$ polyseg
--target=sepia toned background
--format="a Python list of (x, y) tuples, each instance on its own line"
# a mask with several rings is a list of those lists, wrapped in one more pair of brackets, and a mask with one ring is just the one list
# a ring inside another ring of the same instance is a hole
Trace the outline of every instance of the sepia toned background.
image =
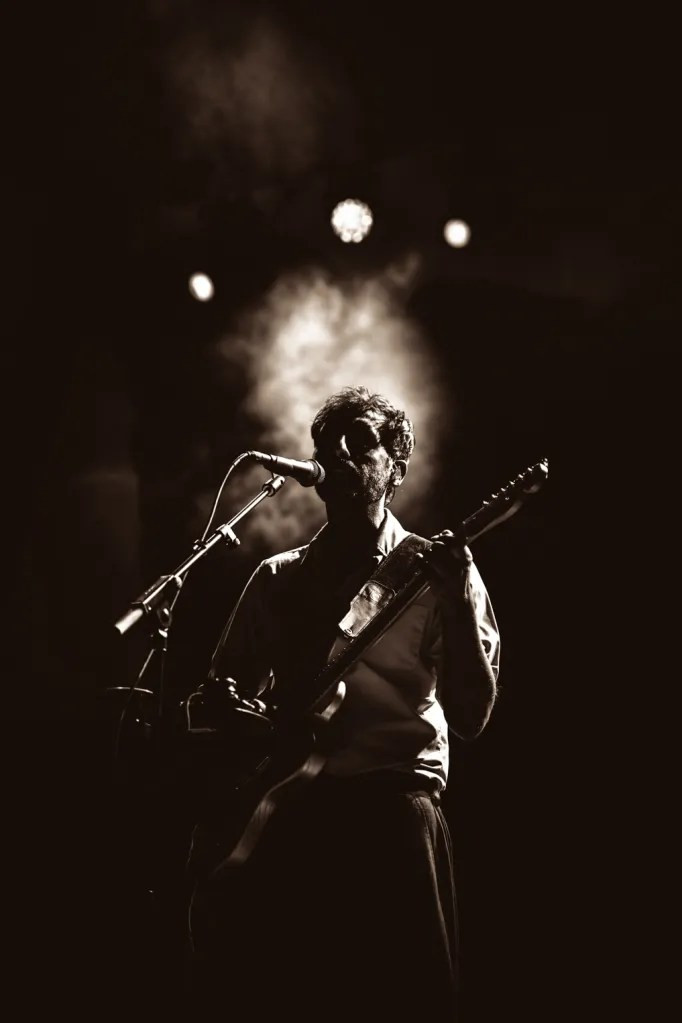
[[(239, 453), (253, 448), (301, 458), (310, 457), (309, 422), (326, 395), (346, 384), (364, 384), (402, 405), (415, 421), (417, 448), (393, 509), (408, 528), (427, 535), (456, 525), (494, 491), (542, 457), (550, 459), (550, 481), (514, 518), (480, 539), (473, 553), (490, 592), (502, 635), (500, 697), (489, 726), (476, 744), (455, 743), (446, 808), (454, 838), (461, 920), (464, 1021), (575, 1019), (588, 977), (621, 976), (625, 959), (601, 959), (624, 901), (610, 856), (595, 837), (622, 819), (626, 784), (611, 784), (625, 675), (614, 667), (614, 615), (622, 506), (641, 498), (647, 481), (648, 431), (673, 390), (679, 200), (665, 33), (563, 11), (493, 13), (445, 5), (171, 2), (145, 0), (34, 12), (18, 8), (8, 29), (4, 126), (9, 156), (2, 169), (5, 268), (5, 531), (13, 598), (6, 631), (5, 749), (16, 860), (27, 870), (15, 903), (24, 993), (41, 977), (54, 1000), (77, 1013), (117, 995), (122, 1004), (170, 1009), (178, 951), (175, 879), (186, 833), (168, 805), (110, 809), (110, 736), (102, 716), (103, 693), (133, 681), (150, 646), (146, 633), (118, 637), (112, 625), (142, 590), (181, 563), (203, 531), (224, 473)], [(315, 494), (292, 481), (238, 526), (239, 549), (217, 548), (189, 575), (174, 612), (163, 692), (173, 708), (203, 679), (223, 622), (258, 559), (307, 540), (324, 519)], [(335, 204), (359, 198), (373, 210), (372, 230), (360, 244), (342, 243), (329, 224)], [(268, 473), (239, 469), (222, 493), (214, 525), (226, 521), (260, 488)], [(472, 234), (463, 248), (448, 246), (443, 231), (450, 219), (465, 220)], [(188, 283), (200, 271), (213, 281), (213, 298), (199, 302)], [(610, 982), (581, 1019), (608, 1018)], [(144, 680), (156, 692), (154, 662)]]

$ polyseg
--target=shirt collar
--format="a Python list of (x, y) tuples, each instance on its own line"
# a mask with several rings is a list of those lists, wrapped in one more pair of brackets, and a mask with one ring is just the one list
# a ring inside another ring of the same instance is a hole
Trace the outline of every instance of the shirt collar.
[[(376, 536), (375, 547), (375, 553), (384, 557), (398, 545), (409, 534), (391, 512), (387, 507), (384, 520)], [(326, 523), (314, 536), (304, 551), (301, 565), (311, 553), (314, 559), (316, 545), (323, 539), (327, 529)]]

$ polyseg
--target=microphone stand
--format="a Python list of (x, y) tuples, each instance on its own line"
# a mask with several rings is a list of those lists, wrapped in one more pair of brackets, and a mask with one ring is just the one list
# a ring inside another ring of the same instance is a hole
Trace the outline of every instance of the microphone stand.
[(130, 686), (112, 687), (106, 691), (117, 695), (126, 690), (128, 695), (119, 720), (115, 742), (115, 759), (118, 759), (120, 740), (123, 724), (135, 694), (153, 697), (153, 690), (140, 688), (140, 683), (157, 653), (158, 666), (158, 682), (156, 716), (159, 738), (158, 752), (162, 749), (166, 722), (165, 675), (169, 634), (174, 606), (188, 572), (219, 543), (226, 543), (231, 548), (239, 546), (240, 542), (233, 528), (266, 498), (274, 496), (286, 481), (284, 476), (274, 475), (262, 485), (261, 489), (235, 516), (219, 527), (208, 538), (195, 541), (192, 554), (183, 561), (172, 573), (159, 576), (157, 580), (133, 601), (125, 613), (115, 624), (118, 634), (122, 637), (144, 622), (148, 625), (151, 636), (151, 648), (137, 677)]

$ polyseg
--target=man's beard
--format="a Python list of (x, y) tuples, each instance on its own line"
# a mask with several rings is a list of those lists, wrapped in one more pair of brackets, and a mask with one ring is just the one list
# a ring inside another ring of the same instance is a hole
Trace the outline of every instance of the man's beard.
[(336, 505), (343, 505), (347, 504), (367, 506), (380, 500), (386, 491), (390, 478), (390, 472), (379, 467), (373, 466), (363, 473), (349, 467), (342, 467), (328, 471), (324, 482), (316, 488), (318, 494), (325, 503), (332, 503)]

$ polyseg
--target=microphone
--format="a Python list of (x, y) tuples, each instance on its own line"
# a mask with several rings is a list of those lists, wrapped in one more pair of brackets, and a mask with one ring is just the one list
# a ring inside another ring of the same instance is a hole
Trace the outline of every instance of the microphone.
[(292, 459), (271, 454), (254, 451), (249, 451), (248, 456), (255, 461), (269, 468), (272, 472), (280, 475), (292, 477), (298, 481), (300, 485), (307, 487), (322, 483), (325, 478), (325, 471), (321, 464), (313, 459), (301, 460)]

